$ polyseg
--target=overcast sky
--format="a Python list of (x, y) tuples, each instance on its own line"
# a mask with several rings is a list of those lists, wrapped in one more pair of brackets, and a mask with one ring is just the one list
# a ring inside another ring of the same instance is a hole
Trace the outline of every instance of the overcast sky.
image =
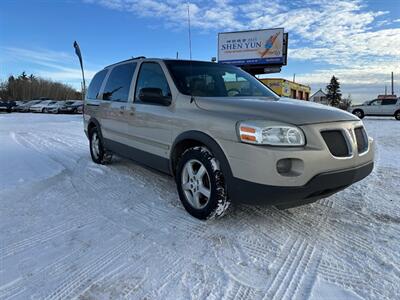
[[(332, 75), (339, 77), (344, 95), (351, 94), (355, 102), (371, 99), (384, 92), (386, 84), (390, 90), (390, 72), (394, 70), (397, 83), (394, 90), (400, 95), (400, 0), (351, 1), (315, 0), (301, 0), (281, 1), (275, 0), (221, 1), (190, 1), (192, 32), (192, 51), (194, 59), (208, 60), (217, 54), (217, 33), (226, 31), (283, 27), (289, 34), (289, 49), (288, 66), (283, 67), (282, 74), (271, 74), (270, 77), (282, 77), (291, 79), (296, 72), (296, 82), (312, 85), (312, 92), (325, 87)], [(111, 63), (134, 56), (161, 57), (175, 57), (177, 50), (181, 58), (188, 58), (187, 2), (174, 0), (161, 1), (145, 0), (42, 0), (2, 0), (0, 4), (0, 78), (4, 79), (11, 74), (17, 74), (23, 71), (71, 84), (76, 88), (80, 87), (80, 69), (72, 47), (73, 41), (77, 40), (81, 47), (85, 62), (85, 71), (89, 79), (98, 70)]]

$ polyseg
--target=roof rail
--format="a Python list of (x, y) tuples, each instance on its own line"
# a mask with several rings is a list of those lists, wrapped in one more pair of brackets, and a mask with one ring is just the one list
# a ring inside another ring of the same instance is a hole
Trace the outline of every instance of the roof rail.
[(147, 57), (143, 56), (140, 56), (136, 57), (132, 57), (132, 58), (117, 62), (110, 65), (103, 67), (106, 68), (116, 65), (117, 64), (119, 64), (125, 62), (126, 62), (138, 59), (144, 59)]

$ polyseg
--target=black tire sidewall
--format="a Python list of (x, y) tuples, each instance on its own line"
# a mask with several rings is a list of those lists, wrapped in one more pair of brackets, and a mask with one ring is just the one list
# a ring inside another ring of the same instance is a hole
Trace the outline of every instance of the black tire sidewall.
[(396, 111), (394, 115), (396, 120), (399, 120), (400, 122), (400, 110), (398, 111)]
[[(104, 156), (105, 152), (104, 150), (102, 138), (100, 133), (96, 126), (94, 127), (89, 130), (89, 142), (90, 154), (93, 161), (98, 164), (102, 164), (104, 160)], [(95, 157), (92, 150), (92, 137), (95, 132), (96, 132), (100, 142), (99, 149), (99, 154), (97, 160)]]
[[(213, 157), (211, 153), (199, 148), (193, 148), (186, 151), (178, 162), (176, 174), (176, 182), (179, 196), (182, 203), (186, 210), (194, 217), (203, 220), (205, 220), (215, 216), (219, 204), (221, 200), (226, 201), (226, 189), (221, 170), (214, 170), (211, 160)], [(210, 179), (210, 198), (208, 204), (204, 208), (198, 209), (194, 208), (188, 201), (182, 188), (182, 171), (187, 161), (192, 159), (200, 161), (203, 164), (207, 171)]]
[(353, 111), (354, 116), (356, 112), (360, 112), (362, 114), (358, 117), (361, 119), (363, 119), (365, 115), (364, 116), (364, 112), (360, 109), (357, 109)]

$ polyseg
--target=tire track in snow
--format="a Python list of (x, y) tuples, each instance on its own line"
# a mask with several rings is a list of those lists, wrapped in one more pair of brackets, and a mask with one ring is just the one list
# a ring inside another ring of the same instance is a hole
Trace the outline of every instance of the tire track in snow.
[[(21, 145), (25, 147), (33, 149), (38, 152), (48, 157), (65, 168), (70, 171), (78, 161), (80, 157), (75, 154), (76, 150), (81, 147), (81, 143), (74, 144), (70, 144), (50, 137), (43, 134), (29, 132), (27, 133), (19, 133), (17, 132), (14, 136), (14, 140)], [(69, 151), (66, 151), (66, 148), (69, 148)], [(49, 143), (49, 140), (54, 141)], [(84, 151), (82, 146), (82, 152)]]
[[(91, 172), (87, 165), (79, 164), (80, 166), (75, 171), (72, 177), (74, 188), (78, 191), (87, 193), (89, 197), (103, 199), (107, 198), (107, 202), (103, 203), (107, 206), (111, 204), (117, 205), (119, 199), (128, 198), (132, 200), (127, 211), (125, 207), (119, 207), (121, 211), (125, 209), (125, 212), (127, 212), (137, 220), (152, 228), (160, 229), (159, 223), (163, 223), (163, 230), (177, 231), (182, 231), (191, 236), (195, 236), (203, 238), (209, 236), (209, 223), (197, 220), (185, 214), (185, 211), (181, 207), (178, 212), (176, 207), (163, 207), (163, 205), (151, 205), (155, 203), (143, 202), (141, 195), (137, 194), (133, 189), (131, 194), (127, 190), (124, 194), (115, 187), (122, 186), (134, 186), (131, 179), (127, 178), (117, 178), (114, 176), (101, 175)], [(103, 177), (106, 176), (109, 180), (106, 182), (101, 181), (99, 177)], [(109, 186), (114, 186), (113, 190), (110, 191)], [(105, 193), (110, 196), (105, 198)], [(155, 224), (154, 220), (159, 220)], [(87, 192), (90, 188), (91, 193)], [(162, 201), (160, 198), (156, 201)], [(107, 209), (101, 212), (107, 212)], [(168, 203), (161, 203), (165, 205)]]
[(73, 250), (66, 255), (56, 259), (56, 260), (42, 268), (33, 270), (32, 274), (28, 282), (23, 278), (19, 278), (10, 284), (0, 287), (0, 299), (15, 298), (19, 294), (24, 292), (30, 287), (36, 286), (44, 281), (49, 278), (53, 278), (64, 274), (64, 273), (69, 267), (70, 269), (71, 259), (76, 260), (83, 256), (88, 247)]
[[(184, 272), (184, 268), (186, 264), (184, 259), (182, 257), (178, 257), (168, 256), (164, 258), (168, 260), (166, 264), (168, 268), (162, 268), (158, 274), (153, 274), (152, 280), (154, 280), (154, 277), (158, 279), (154, 281), (156, 282), (158, 286), (147, 292), (145, 294), (142, 298), (145, 299), (160, 299), (159, 295), (161, 294), (162, 290), (166, 288), (166, 286), (170, 283), (175, 279), (182, 276)], [(129, 299), (129, 297), (126, 298)]]
[(362, 297), (370, 298), (368, 296), (375, 295), (370, 299), (396, 299), (384, 294), (378, 288), (374, 287), (372, 282), (363, 278), (361, 274), (354, 274), (354, 271), (352, 270), (343, 271), (331, 266), (333, 265), (327, 265), (323, 260), (318, 270), (321, 277), (326, 281), (330, 283), (353, 291)]
[(228, 294), (226, 295), (226, 299), (229, 300), (241, 300), (254, 299), (255, 295), (255, 290), (247, 286), (245, 286), (233, 280), (232, 282), (233, 286), (232, 287), (228, 287)]
[[(139, 258), (132, 263), (131, 261), (126, 262), (118, 266), (111, 271), (96, 279), (86, 289), (80, 293), (80, 297), (84, 298), (95, 299), (97, 294), (100, 292), (101, 294), (106, 293), (111, 291), (115, 294), (121, 295), (124, 299), (125, 298), (134, 291), (136, 291), (140, 284), (146, 280), (147, 270), (147, 266), (152, 259), (153, 259), (152, 246), (140, 248), (139, 253), (135, 252), (134, 256)], [(126, 280), (123, 278), (125, 274), (135, 274), (135, 280), (142, 271), (145, 273), (143, 277), (137, 281), (132, 279), (131, 275)], [(120, 290), (120, 292), (116, 291)]]
[(102, 274), (112, 263), (123, 255), (127, 255), (133, 246), (131, 240), (124, 240), (102, 254), (102, 255), (95, 257), (81, 265), (77, 271), (71, 273), (63, 279), (54, 292), (43, 298), (48, 300), (55, 299), (65, 299), (74, 297), (78, 295), (90, 285), (92, 281)]
[(92, 215), (86, 216), (84, 217), (80, 216), (71, 219), (67, 221), (52, 227), (49, 229), (35, 234), (30, 237), (3, 247), (0, 250), (0, 260), (4, 259), (9, 256), (14, 255), (29, 248), (37, 247), (40, 244), (42, 244), (60, 236), (81, 228), (83, 226), (89, 225), (95, 221), (96, 217)]
[(317, 268), (316, 267), (312, 270), (310, 270), (310, 266), (311, 262), (315, 260), (315, 248), (309, 244), (306, 243), (305, 250), (298, 259), (296, 263), (292, 265), (290, 271), (286, 274), (285, 278), (281, 284), (279, 289), (273, 297), (273, 299), (293, 299), (298, 293), (301, 288), (301, 284), (305, 284), (303, 282), (306, 273), (309, 278), (308, 280), (315, 276)]
[(269, 287), (265, 295), (264, 299), (272, 299), (279, 291), (282, 287), (286, 287), (288, 283), (287, 275), (291, 269), (296, 267), (296, 265), (304, 255), (307, 246), (305, 240), (300, 241), (301, 240), (290, 240), (286, 246), (285, 244), (285, 249), (271, 266), (275, 271), (273, 278), (270, 282)]

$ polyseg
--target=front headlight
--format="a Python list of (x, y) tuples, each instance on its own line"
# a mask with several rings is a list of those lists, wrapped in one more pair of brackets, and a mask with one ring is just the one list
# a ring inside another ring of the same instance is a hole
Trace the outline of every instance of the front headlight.
[(238, 123), (238, 133), (239, 139), (243, 142), (247, 143), (264, 145), (281, 146), (301, 146), (305, 145), (305, 138), (304, 134), (301, 129), (293, 125), (275, 122), (261, 121), (245, 121)]

